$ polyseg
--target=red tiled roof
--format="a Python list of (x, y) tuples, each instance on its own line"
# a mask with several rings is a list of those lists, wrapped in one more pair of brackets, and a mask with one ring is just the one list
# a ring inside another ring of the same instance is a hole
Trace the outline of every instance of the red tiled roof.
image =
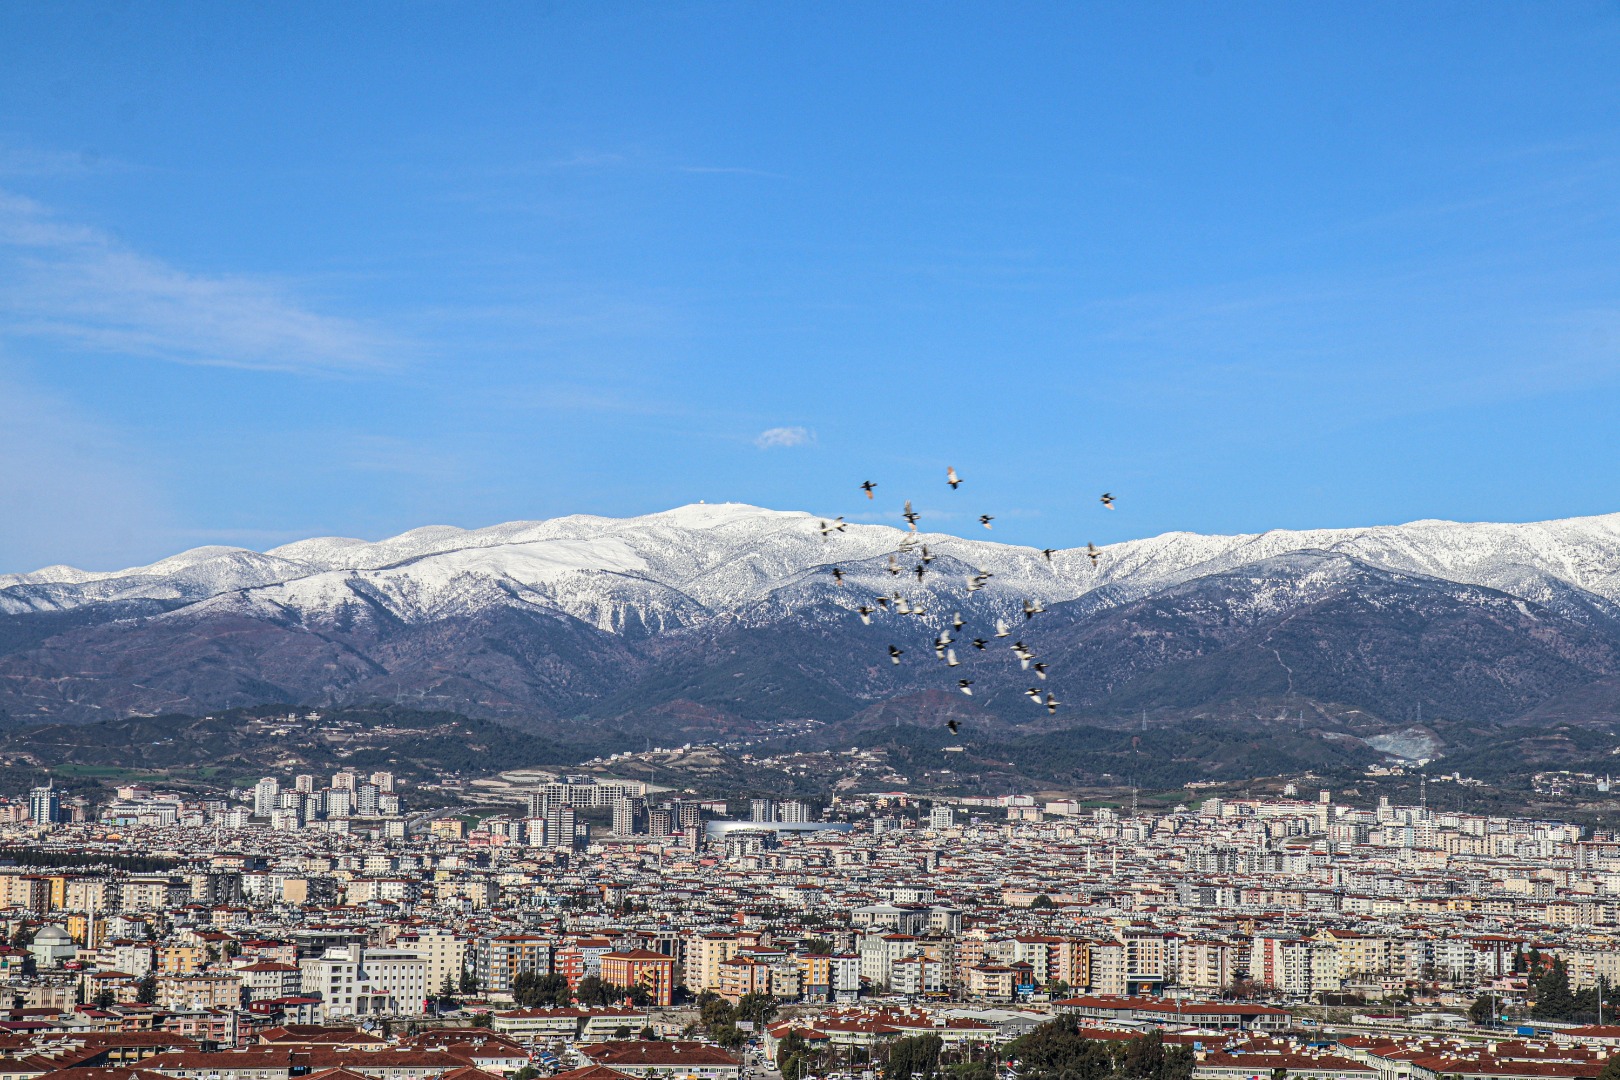
[(608, 1065), (673, 1067), (682, 1066), (737, 1066), (741, 1063), (736, 1057), (718, 1047), (696, 1042), (657, 1041), (613, 1041), (582, 1047), (581, 1051), (599, 1064)]

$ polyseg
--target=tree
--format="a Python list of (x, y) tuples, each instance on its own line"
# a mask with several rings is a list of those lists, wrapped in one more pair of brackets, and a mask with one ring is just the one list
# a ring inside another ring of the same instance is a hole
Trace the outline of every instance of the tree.
[(1165, 1049), (1163, 1066), (1156, 1080), (1192, 1080), (1197, 1061), (1191, 1047), (1179, 1045)]
[(1469, 1007), (1468, 1014), (1470, 1021), (1477, 1026), (1493, 1026), (1495, 1021), (1496, 1013), (1494, 995), (1481, 993)]
[(157, 996), (157, 985), (155, 976), (149, 973), (138, 981), (136, 1001), (141, 1004), (155, 1004)]
[(628, 1025), (621, 1025), (614, 1030), (613, 1037), (616, 1040), (625, 1040), (630, 1038), (631, 1030)]
[(819, 937), (814, 937), (805, 940), (801, 945), (802, 951), (808, 955), (830, 955), (833, 951), (833, 944), (830, 939)]
[(1133, 1040), (1129, 1043), (1122, 1062), (1117, 1070), (1117, 1075), (1125, 1080), (1153, 1080), (1162, 1073), (1165, 1059), (1162, 1035), (1157, 1029), (1142, 1037)]
[(1555, 958), (1550, 966), (1541, 977), (1536, 980), (1534, 992), (1535, 1002), (1531, 1009), (1531, 1016), (1540, 1019), (1562, 1019), (1574, 1014), (1576, 1005), (1570, 986), (1566, 964), (1560, 959)]
[(948, 1066), (948, 1072), (952, 1080), (997, 1080), (995, 1068), (989, 1061), (971, 1061)]
[(112, 1008), (116, 1003), (116, 996), (112, 990), (108, 988), (103, 988), (97, 992), (93, 1004), (98, 1009), (104, 1010)]
[(821, 1055), (811, 1049), (805, 1040), (795, 1031), (790, 1030), (786, 1037), (780, 1043), (777, 1050), (778, 1069), (785, 1080), (802, 1080), (822, 1071), (819, 1066)]
[(487, 1011), (476, 1013), (471, 1022), (471, 1026), (477, 1028), (488, 1028), (492, 1027), (492, 1014)]
[(460, 993), (464, 995), (474, 995), (478, 993), (480, 988), (478, 977), (471, 969), (464, 969), (460, 979), (459, 988)]
[(1050, 909), (1056, 906), (1053, 900), (1047, 894), (1043, 893), (1036, 896), (1029, 906), (1033, 909)]
[(514, 1074), (512, 1080), (536, 1080), (540, 1075), (539, 1069), (532, 1064), (527, 1064)]
[(885, 1080), (929, 1080), (937, 1075), (943, 1042), (938, 1035), (924, 1035), (899, 1039), (891, 1044)]
[(1115, 1052), (1105, 1041), (1088, 1038), (1080, 1034), (1071, 1021), (1053, 1020), (1041, 1025), (1008, 1045), (1005, 1053), (1019, 1061), (1019, 1080), (1110, 1080), (1116, 1069)]
[(778, 1008), (775, 998), (768, 994), (755, 993), (742, 996), (736, 1007), (736, 1014), (739, 1019), (753, 1022), (757, 1030), (765, 1026), (776, 1015)]
[(558, 974), (541, 975), (534, 972), (521, 972), (514, 978), (511, 990), (515, 1003), (521, 1008), (532, 1008), (542, 1006), (566, 1007), (571, 999), (571, 994), (565, 977)]
[(726, 1025), (734, 1025), (737, 1015), (735, 1007), (723, 997), (710, 991), (705, 991), (698, 997), (699, 1015), (702, 1024), (712, 1032), (718, 1027)]
[(1620, 1054), (1610, 1057), (1598, 1075), (1597, 1080), (1620, 1080)]

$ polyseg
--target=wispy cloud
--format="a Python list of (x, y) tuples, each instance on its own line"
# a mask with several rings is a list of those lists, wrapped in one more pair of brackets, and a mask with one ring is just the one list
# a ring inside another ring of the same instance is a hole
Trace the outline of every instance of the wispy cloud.
[(49, 337), (99, 352), (146, 357), (186, 364), (300, 372), (350, 373), (383, 368), (387, 339), (356, 322), (310, 311), (273, 283), (255, 278), (195, 275), (131, 250), (97, 229), (61, 221), (34, 200), (0, 191), (0, 337)]
[(0, 177), (56, 178), (85, 176), (94, 173), (126, 170), (132, 167), (128, 163), (108, 158), (93, 150), (85, 150), (76, 152), (0, 143)]
[(757, 448), (764, 449), (788, 448), (806, 445), (814, 441), (814, 433), (803, 427), (793, 426), (791, 427), (773, 427), (762, 432), (753, 440)]

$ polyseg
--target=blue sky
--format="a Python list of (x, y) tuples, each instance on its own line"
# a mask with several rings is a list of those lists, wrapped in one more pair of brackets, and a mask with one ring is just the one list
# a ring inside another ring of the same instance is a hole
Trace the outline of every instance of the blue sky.
[[(1620, 5), (1606, 4), (155, 4), (0, 5), (0, 573), (59, 562), (109, 569), (210, 542), (262, 548), (317, 533), (377, 537), (428, 523), (473, 525), (578, 512), (633, 515), (706, 498), (892, 519), (910, 495), (938, 527), (982, 536), (973, 517), (996, 514), (995, 538), (1060, 547), (1182, 529), (1225, 532), (1446, 518), (1520, 520), (1620, 511)], [(956, 494), (942, 487), (946, 464), (968, 480)]]

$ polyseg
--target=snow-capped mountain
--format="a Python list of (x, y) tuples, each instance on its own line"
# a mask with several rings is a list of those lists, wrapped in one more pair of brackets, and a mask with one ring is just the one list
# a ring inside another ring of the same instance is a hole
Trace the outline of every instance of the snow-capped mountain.
[[(1310, 648), (1361, 649), (1380, 634), (1374, 597), (1405, 624), (1469, 622), (1493, 655), (1453, 657), (1502, 691), (1452, 696), (1507, 717), (1620, 671), (1620, 514), (1531, 524), (1420, 522), (1397, 526), (1222, 536), (1175, 533), (1106, 547), (1094, 564), (1083, 549), (1055, 552), (856, 522), (826, 536), (819, 517), (734, 504), (695, 505), (630, 519), (576, 516), (469, 530), (437, 525), (376, 542), (333, 537), (304, 540), (262, 553), (227, 547), (198, 548), (141, 568), (95, 573), (60, 566), (0, 577), (0, 707), (14, 722), (275, 701), (429, 700), (488, 715), (583, 715), (610, 706), (621, 714), (685, 703), (734, 718), (840, 718), (889, 697), (956, 686), (931, 667), (930, 642), (959, 611), (966, 622), (963, 664), (981, 685), (973, 704), (997, 708), (997, 695), (1029, 680), (1020, 664), (983, 668), (991, 652), (966, 645), (976, 633), (991, 640), (996, 619), (1022, 625), (1025, 601), (1039, 601), (1048, 611), (1018, 630), (1061, 646), (1086, 674), (1069, 673), (1063, 692), (1076, 708), (1100, 709), (1233, 649), (1253, 650), (1252, 635), (1287, 636), (1271, 620), (1317, 626)], [(1281, 692), (1386, 711), (1406, 685), (1346, 697), (1344, 675), (1315, 686), (1284, 685)], [(897, 672), (873, 661), (879, 643), (903, 639), (912, 658)], [(1326, 626), (1312, 614), (1348, 604), (1371, 624)], [(1510, 676), (1503, 653), (1534, 657), (1535, 678)], [(1368, 670), (1400, 670), (1403, 659), (1368, 652)], [(968, 576), (987, 573), (982, 589), (969, 593)], [(853, 609), (873, 606), (866, 627)], [(1143, 607), (1165, 609), (1144, 624)]]

